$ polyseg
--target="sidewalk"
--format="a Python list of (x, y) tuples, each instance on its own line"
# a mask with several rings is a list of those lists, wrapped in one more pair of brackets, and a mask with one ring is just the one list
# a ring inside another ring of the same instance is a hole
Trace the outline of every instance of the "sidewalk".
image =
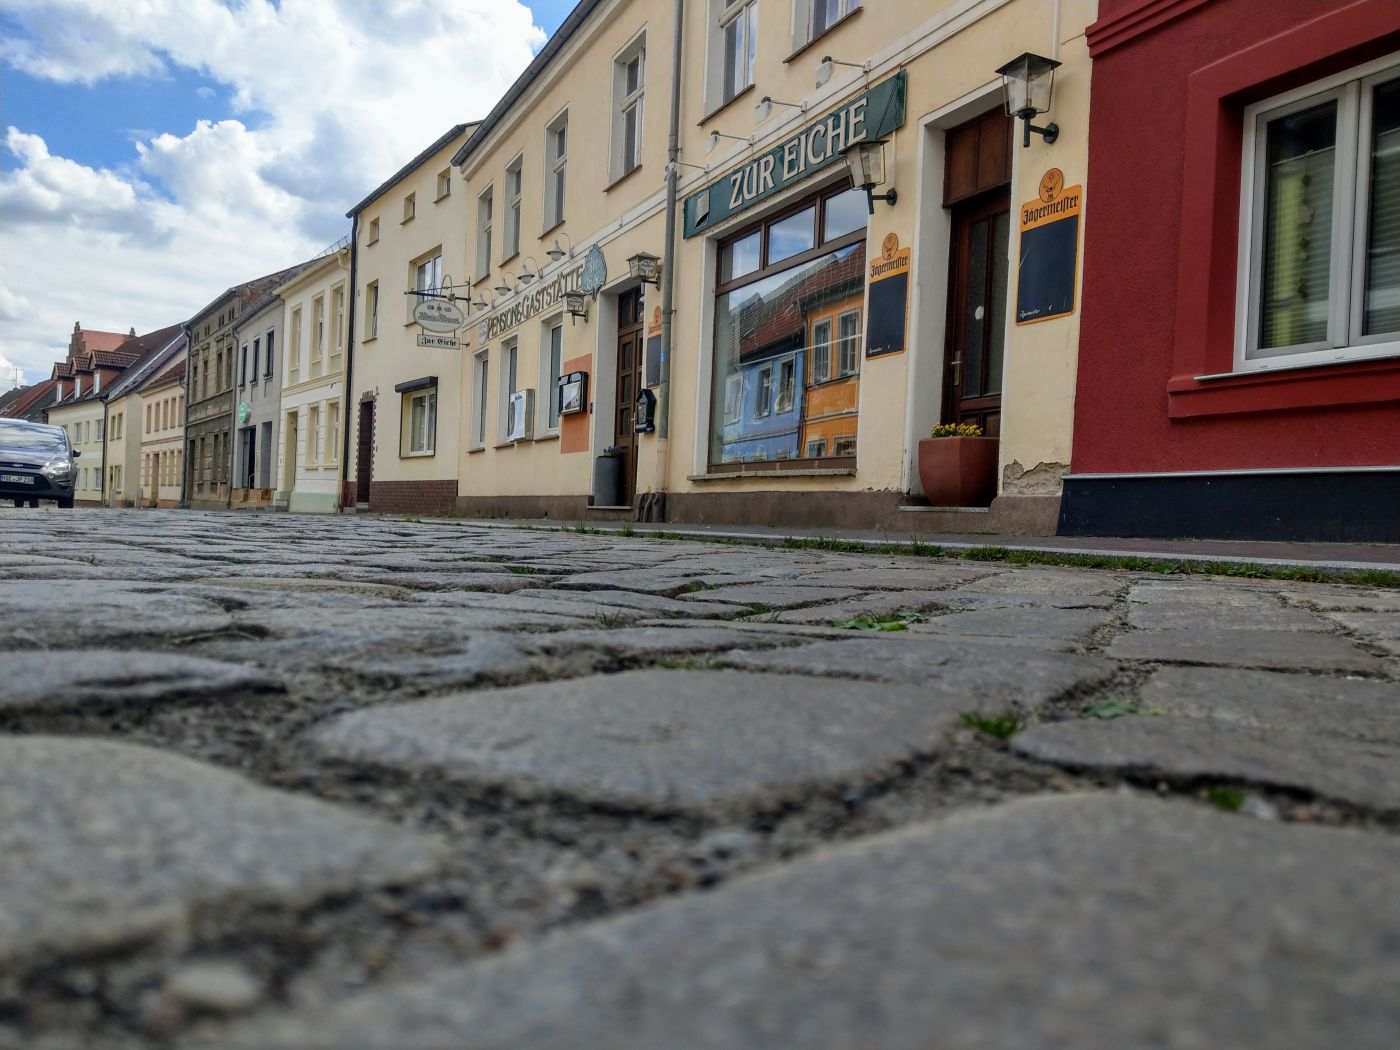
[(582, 525), (595, 532), (645, 535), (658, 532), (697, 540), (747, 542), (759, 545), (780, 543), (787, 538), (861, 543), (876, 547), (908, 545), (914, 543), (951, 549), (999, 547), (1011, 550), (1173, 560), (1204, 560), (1277, 567), (1305, 567), (1342, 570), (1400, 570), (1400, 545), (1316, 543), (1182, 539), (934, 534), (865, 530), (801, 529), (754, 526), (598, 521), (579, 522), (548, 519), (466, 519), (472, 527), (574, 529)]

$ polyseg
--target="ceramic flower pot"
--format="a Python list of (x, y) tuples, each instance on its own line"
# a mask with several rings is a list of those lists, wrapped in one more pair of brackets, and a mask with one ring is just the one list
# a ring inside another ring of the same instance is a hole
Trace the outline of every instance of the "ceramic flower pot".
[(996, 493), (996, 474), (998, 459), (998, 439), (990, 437), (938, 437), (919, 441), (919, 475), (926, 498), (935, 506), (989, 506)]

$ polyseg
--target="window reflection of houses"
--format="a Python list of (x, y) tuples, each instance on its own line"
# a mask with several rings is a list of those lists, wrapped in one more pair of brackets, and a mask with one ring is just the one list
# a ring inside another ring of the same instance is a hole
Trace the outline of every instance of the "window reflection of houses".
[(723, 412), (715, 427), (711, 463), (730, 464), (855, 457), (860, 363), (862, 357), (865, 248), (862, 236), (850, 238), (851, 227), (864, 227), (864, 202), (858, 194), (836, 193), (733, 238), (721, 249), (721, 284), (730, 287), (719, 296), (716, 335), (716, 408)]

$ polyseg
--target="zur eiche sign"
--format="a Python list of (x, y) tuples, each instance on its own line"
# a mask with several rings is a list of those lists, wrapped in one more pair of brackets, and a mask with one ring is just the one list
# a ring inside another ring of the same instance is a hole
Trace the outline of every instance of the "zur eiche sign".
[(786, 187), (840, 160), (843, 150), (856, 143), (881, 139), (905, 123), (906, 74), (901, 71), (796, 132), (784, 141), (684, 200), (684, 236), (690, 237), (759, 202)]

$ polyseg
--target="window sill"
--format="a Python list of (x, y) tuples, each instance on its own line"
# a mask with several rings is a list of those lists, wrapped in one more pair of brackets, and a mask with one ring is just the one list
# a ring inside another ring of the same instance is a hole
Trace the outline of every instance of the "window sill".
[(402, 226), (406, 225), (414, 220), (417, 216), (410, 216), (401, 220), (400, 225)]
[(1176, 376), (1168, 382), (1168, 416), (1174, 419), (1299, 409), (1323, 409), (1337, 406), (1400, 402), (1400, 356), (1335, 364), (1313, 365), (1201, 376)]
[(475, 445), (467, 448), (468, 455), (482, 453), (486, 451), (486, 446), (484, 445)]
[(369, 343), (376, 342), (378, 337), (377, 338), (377, 334), (362, 339), (362, 346)]
[(488, 272), (472, 281), (472, 287), (477, 288), (482, 286), (490, 280), (490, 273), (488, 269)]
[(429, 450), (417, 452), (400, 452), (399, 459), (422, 458), (430, 458), (435, 456), (435, 450)]
[(379, 243), (379, 238), (374, 239), (366, 242), (366, 247), (373, 247)]
[(450, 191), (442, 194), (434, 198), (433, 203), (436, 204), (443, 200), (451, 196)]
[(520, 254), (518, 248), (501, 260), (499, 265), (501, 269), (505, 269), (512, 263), (518, 259)]
[(533, 440), (537, 443), (555, 440), (560, 440), (560, 432), (556, 430), (554, 431), (550, 431), (538, 436)]
[(642, 169), (643, 165), (639, 163), (632, 168), (615, 179), (604, 188), (605, 193), (609, 192), (629, 179), (636, 173)]
[(704, 115), (697, 123), (697, 127), (703, 127), (706, 123), (755, 89), (755, 85), (751, 83)]
[(751, 470), (746, 469), (687, 475), (687, 479), (696, 482), (709, 482), (742, 479), (804, 477), (802, 478), (822, 477), (855, 476), (857, 472), (855, 467), (847, 468), (804, 468), (784, 469), (780, 468)]
[(859, 15), (865, 9), (861, 6), (853, 9), (829, 25), (818, 34), (814, 36), (799, 46), (782, 61), (785, 63), (790, 63), (816, 44), (825, 38), (835, 30)]
[(562, 216), (558, 221), (549, 226), (542, 231), (539, 236), (539, 240), (542, 241), (546, 238), (560, 229), (564, 224), (565, 220)]
[(504, 441), (491, 446), (496, 450), (514, 448), (518, 442), (512, 441)]

